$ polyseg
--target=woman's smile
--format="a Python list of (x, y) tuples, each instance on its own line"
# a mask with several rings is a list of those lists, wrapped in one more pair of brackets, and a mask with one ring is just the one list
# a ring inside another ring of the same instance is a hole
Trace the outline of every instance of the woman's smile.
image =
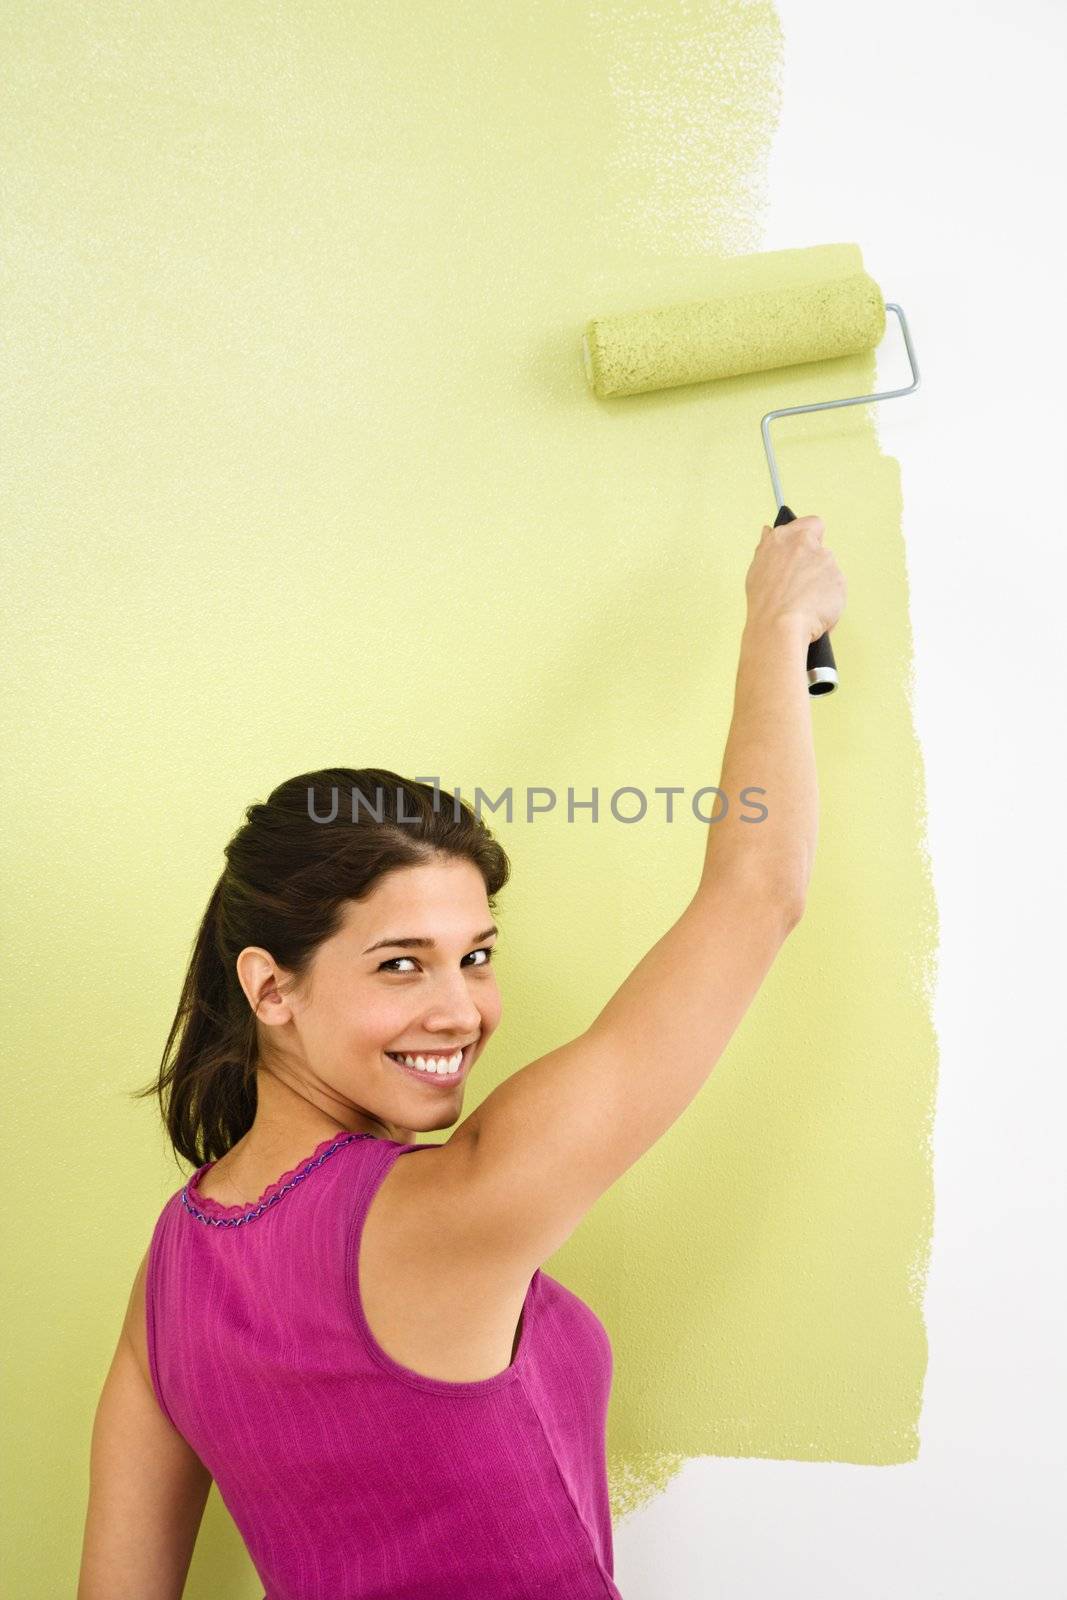
[[(461, 1081), (469, 1067), (477, 1040), (462, 1049), (449, 1052), (436, 1050), (432, 1052), (382, 1052), (390, 1064), (407, 1076), (416, 1078), (433, 1087), (453, 1087)], [(452, 1067), (456, 1063), (454, 1070), (442, 1071), (442, 1067)], [(410, 1063), (423, 1062), (422, 1067)]]

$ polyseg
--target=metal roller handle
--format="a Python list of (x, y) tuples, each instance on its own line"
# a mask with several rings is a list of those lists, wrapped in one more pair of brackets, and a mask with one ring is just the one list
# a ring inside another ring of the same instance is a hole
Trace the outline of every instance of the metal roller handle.
[[(780, 482), (770, 436), (770, 423), (779, 417), (889, 399), (912, 393), (919, 386), (920, 378), (908, 327), (902, 308), (898, 304), (886, 302), (886, 310), (895, 312), (900, 322), (913, 380), (909, 386), (889, 391), (769, 411), (762, 419), (761, 430), (778, 511), (774, 527), (796, 520), (795, 515), (783, 502)], [(828, 632), (809, 644), (807, 655), (807, 674), (809, 693), (813, 695), (834, 692), (838, 685), (838, 674)]]

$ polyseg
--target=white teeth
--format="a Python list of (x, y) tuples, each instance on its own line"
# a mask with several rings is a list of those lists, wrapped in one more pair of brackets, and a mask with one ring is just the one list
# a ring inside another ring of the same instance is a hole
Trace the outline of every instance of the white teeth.
[(443, 1058), (401, 1055), (392, 1052), (388, 1053), (406, 1065), (431, 1074), (449, 1075), (458, 1071), (463, 1059), (463, 1051), (459, 1050), (451, 1057)]

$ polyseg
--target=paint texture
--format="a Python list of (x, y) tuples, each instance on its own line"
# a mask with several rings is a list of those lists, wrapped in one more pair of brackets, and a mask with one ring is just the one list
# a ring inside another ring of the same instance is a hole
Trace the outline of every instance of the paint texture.
[(865, 272), (854, 269), (855, 250), (845, 246), (817, 246), (804, 250), (766, 252), (709, 265), (706, 297), (698, 302), (591, 320), (586, 329), (587, 377), (597, 397), (624, 396), (874, 350), (885, 332), (885, 307), (877, 284)]
[[(514, 861), (499, 915), (503, 1024), (467, 1091), (468, 1110), (516, 1068), (579, 1033), (689, 901), (707, 838), (687, 801), (718, 778), (732, 702), (747, 566), (774, 507), (758, 425), (765, 410), (872, 391), (872, 351), (602, 404), (588, 392), (580, 337), (589, 319), (701, 300), (716, 265), (763, 248), (764, 185), (780, 100), (783, 40), (771, 3), (537, 4), (274, 6), (13, 0), (3, 111), (8, 147), (6, 472), (18, 509), (5, 549), (5, 905), (19, 998), (9, 1017), (8, 1280), (27, 1286), (9, 1326), (21, 1516), (6, 1556), (26, 1600), (69, 1592), (80, 1549), (91, 1416), (152, 1220), (179, 1182), (148, 1104), (125, 1098), (156, 1071), (193, 934), (243, 809), (287, 776), (325, 764), (379, 765), (516, 801), (512, 820), (485, 812)], [(924, 849), (923, 779), (910, 706), (910, 645), (899, 464), (880, 453), (870, 407), (785, 419), (775, 437), (784, 494), (797, 514), (819, 513), (850, 588), (834, 641), (842, 688), (814, 703), (822, 820), (808, 908), (707, 1085), (661, 1141), (602, 1199), (546, 1268), (591, 1305), (611, 1334), (616, 1369), (607, 1433), (612, 1508), (617, 1521), (661, 1492), (686, 1459), (708, 1455), (883, 1464), (914, 1459), (927, 1351), (921, 1308), (932, 1212), (929, 1138), (937, 1068), (929, 1001), (936, 927)], [(253, 1569), (213, 1493), (185, 1594), (260, 1600)], [(623, 785), (649, 797), (640, 822), (617, 821), (608, 800)], [(525, 795), (552, 788), (556, 808), (526, 820)], [(665, 785), (685, 788), (667, 822)]]

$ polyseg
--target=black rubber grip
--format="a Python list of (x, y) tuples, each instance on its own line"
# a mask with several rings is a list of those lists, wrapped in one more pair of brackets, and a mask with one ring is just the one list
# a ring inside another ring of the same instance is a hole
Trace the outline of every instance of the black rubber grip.
[[(809, 694), (816, 695), (834, 692), (838, 686), (838, 675), (829, 633), (825, 633), (809, 644), (806, 663)], [(783, 503), (773, 525), (777, 527), (796, 520), (795, 514)]]

